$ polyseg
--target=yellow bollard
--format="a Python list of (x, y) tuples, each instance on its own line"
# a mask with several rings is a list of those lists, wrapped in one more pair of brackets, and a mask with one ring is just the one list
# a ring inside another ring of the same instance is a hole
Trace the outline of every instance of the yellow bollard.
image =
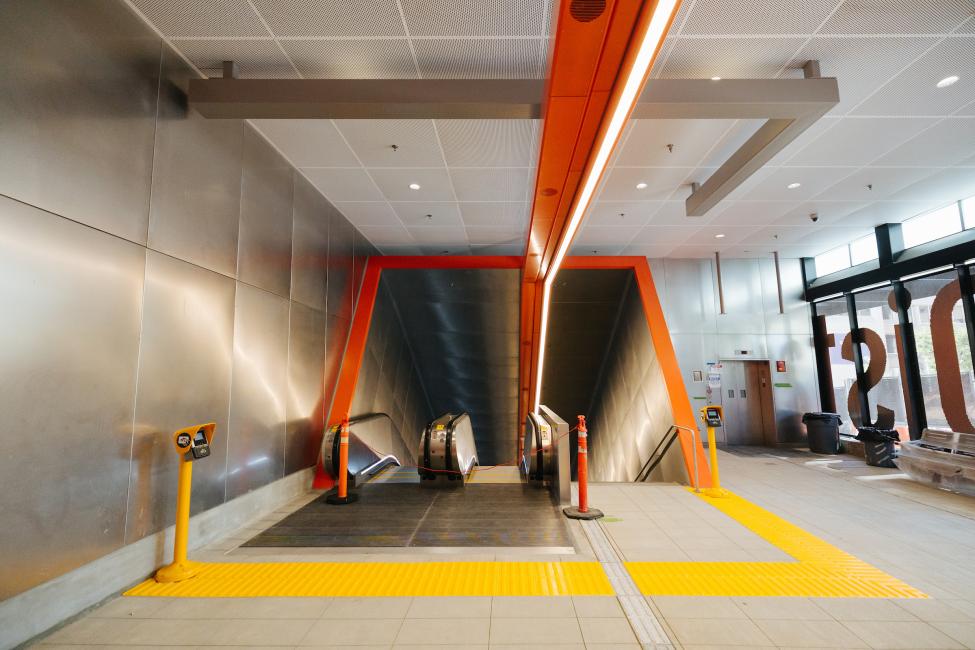
[(707, 488), (702, 491), (707, 497), (718, 498), (727, 497), (729, 493), (720, 487), (720, 480), (715, 432), (715, 428), (722, 426), (723, 420), (723, 410), (721, 406), (709, 405), (700, 410), (702, 422), (706, 424), (710, 461), (711, 478), (712, 486)]
[(173, 434), (174, 445), (179, 456), (179, 467), (173, 562), (159, 569), (155, 575), (155, 581), (162, 583), (178, 582), (192, 577), (197, 573), (196, 563), (190, 562), (187, 558), (192, 479), (192, 463), (196, 460), (208, 457), (210, 453), (210, 445), (215, 429), (215, 422), (179, 430)]

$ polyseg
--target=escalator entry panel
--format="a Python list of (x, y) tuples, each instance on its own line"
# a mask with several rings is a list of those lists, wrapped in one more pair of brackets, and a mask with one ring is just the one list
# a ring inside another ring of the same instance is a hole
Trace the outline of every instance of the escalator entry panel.
[[(373, 449), (363, 441), (361, 436), (372, 438), (369, 434), (371, 429), (391, 426), (388, 414), (376, 413), (350, 419), (350, 428), (348, 462), (348, 478), (350, 488), (355, 486), (357, 477), (371, 477), (391, 465), (400, 465), (401, 461), (397, 456)], [(339, 474), (339, 449), (341, 424), (336, 424), (326, 430), (321, 449), (321, 459), (323, 467), (335, 478)]]
[(470, 419), (467, 413), (455, 414), (447, 413), (432, 421), (425, 429), (420, 444), (418, 456), (422, 461), (418, 469), (422, 484), (457, 485), (464, 485), (478, 463), (478, 459)]

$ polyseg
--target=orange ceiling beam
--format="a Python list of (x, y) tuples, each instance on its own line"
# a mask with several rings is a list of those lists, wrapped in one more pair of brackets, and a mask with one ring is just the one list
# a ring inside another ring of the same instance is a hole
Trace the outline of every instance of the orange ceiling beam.
[(604, 11), (595, 19), (583, 23), (574, 16), (573, 7), (596, 4), (582, 0), (562, 0), (558, 13), (551, 55), (551, 68), (545, 94), (538, 170), (524, 263), (521, 302), (521, 360), (519, 402), (522, 421), (534, 404), (535, 378), (538, 371), (540, 327), (544, 278), (564, 238), (576, 196), (612, 113), (615, 109), (624, 83), (633, 66), (640, 43), (634, 38), (653, 14), (658, 0), (606, 0)]

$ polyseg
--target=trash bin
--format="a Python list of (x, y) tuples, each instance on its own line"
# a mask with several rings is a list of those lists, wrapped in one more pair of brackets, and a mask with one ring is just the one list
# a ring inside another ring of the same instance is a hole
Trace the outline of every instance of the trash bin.
[(895, 442), (899, 441), (899, 434), (896, 430), (882, 429), (871, 427), (863, 427), (858, 430), (857, 439), (863, 442), (865, 458), (868, 465), (886, 468), (895, 468), (894, 458), (896, 457)]
[(839, 454), (839, 427), (842, 421), (839, 415), (834, 413), (805, 413), (802, 418), (802, 422), (806, 425), (810, 451), (821, 454)]

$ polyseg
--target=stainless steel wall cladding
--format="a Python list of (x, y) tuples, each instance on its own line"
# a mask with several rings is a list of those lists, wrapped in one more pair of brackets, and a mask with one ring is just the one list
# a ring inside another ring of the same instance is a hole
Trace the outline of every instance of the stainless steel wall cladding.
[[(628, 283), (617, 312), (618, 316), (600, 373), (592, 404), (589, 422), (589, 468), (592, 479), (599, 481), (633, 481), (647, 458), (673, 422), (669, 396), (651, 338), (642, 302), (635, 284)], [(685, 481), (686, 477), (679, 453), (670, 453), (655, 471), (654, 480)]]
[[(384, 279), (379, 287), (362, 364), (352, 406), (352, 416), (360, 416), (372, 413), (383, 413), (388, 415), (396, 435), (396, 441), (390, 442), (381, 437), (374, 439), (384, 446), (376, 451), (397, 455), (402, 460), (415, 461), (415, 449), (425, 426), (432, 416), (425, 398), (420, 376), (407, 339), (407, 333)], [(421, 397), (419, 402), (415, 396)]]
[(196, 75), (167, 47), (163, 53), (162, 76), (153, 165), (149, 231), (149, 247), (232, 277), (236, 274), (241, 190), (241, 158), (243, 123), (238, 120), (208, 120), (188, 108), (185, 92), (187, 81)]
[(269, 292), (238, 282), (235, 321), (234, 362), (231, 397), (230, 432), (227, 460), (227, 497), (232, 498), (284, 476), (285, 421), (286, 417), (289, 301)]
[(194, 467), (193, 513), (223, 503), (225, 496), (225, 470), (228, 440), (228, 419), (233, 349), (235, 284), (233, 279), (150, 250), (148, 254), (139, 368), (126, 523), (126, 541), (134, 541), (172, 524), (175, 508), (178, 460), (171, 443), (171, 432), (189, 425), (214, 421), (218, 426), (210, 460)]
[(238, 278), (243, 281), (284, 297), (290, 296), (294, 170), (280, 154), (249, 124), (244, 126), (243, 144), (238, 269)]
[[(803, 435), (802, 412), (819, 410), (808, 305), (802, 300), (801, 270), (798, 260), (782, 259), (780, 264), (782, 283), (784, 313), (779, 314), (778, 297), (773, 259), (721, 260), (726, 315), (719, 313), (712, 260), (686, 259), (651, 260), (651, 268), (691, 402), (696, 407), (707, 403), (707, 382), (694, 380), (694, 371), (700, 371), (705, 379), (709, 362), (725, 359), (768, 359), (772, 366), (773, 393), (778, 440), (782, 442), (799, 441)], [(786, 361), (786, 373), (776, 372), (774, 364), (778, 360)], [(714, 403), (721, 403), (719, 396), (715, 395)], [(749, 355), (740, 355), (741, 350), (747, 350)]]
[(119, 547), (123, 541), (143, 288), (146, 249), (7, 198), (0, 198), (0, 341), (0, 474), (3, 478), (0, 502), (5, 521), (0, 531), (0, 601)]
[(382, 283), (387, 283), (402, 320), (434, 413), (469, 412), (480, 462), (485, 465), (516, 461), (518, 424), (519, 271), (511, 269), (476, 269), (468, 270), (432, 269), (384, 270)]
[[(6, 518), (0, 536), (0, 601), (173, 524), (177, 460), (169, 442), (172, 430), (208, 420), (218, 423), (213, 455), (194, 469), (193, 514), (314, 462), (348, 334), (357, 231), (247, 126), (233, 120), (204, 120), (187, 108), (183, 89), (192, 73), (121, 0), (13, 0), (0, 4), (0, 308), (0, 474), (4, 479), (0, 508)], [(425, 407), (418, 409), (411, 382), (398, 378), (401, 410), (417, 421), (429, 418)]]
[(64, 0), (13, 0), (0, 4), (0, 77), (3, 81), (0, 120), (0, 193), (144, 245), (147, 232), (149, 189), (161, 41), (116, 0), (97, 0), (81, 3)]

